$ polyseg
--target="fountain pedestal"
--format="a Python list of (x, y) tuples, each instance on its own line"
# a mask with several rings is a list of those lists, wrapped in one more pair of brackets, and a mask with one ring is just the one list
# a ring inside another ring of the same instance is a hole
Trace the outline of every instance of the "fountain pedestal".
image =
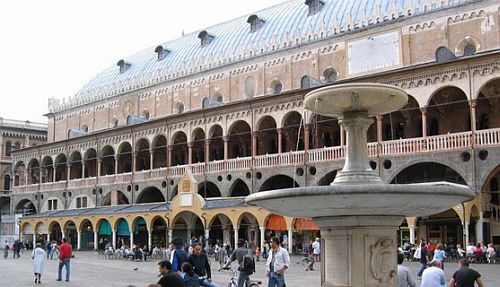
[[(467, 186), (443, 182), (415, 184), (386, 184), (369, 166), (366, 132), (373, 122), (371, 117), (401, 108), (407, 103), (407, 94), (402, 90), (392, 86), (373, 84), (346, 84), (322, 88), (311, 92), (305, 98), (305, 106), (315, 113), (327, 116), (336, 116), (346, 131), (347, 140), (345, 165), (330, 186), (312, 186), (255, 193), (246, 198), (247, 203), (263, 207), (271, 211), (290, 216), (313, 218), (320, 228), (322, 239), (322, 287), (351, 287), (396, 286), (397, 276), (396, 254), (397, 250), (397, 231), (406, 216), (423, 216), (441, 212), (459, 203), (472, 199), (475, 195)], [(414, 200), (418, 198), (418, 205), (413, 205)]]
[(322, 286), (334, 287), (357, 286), (396, 286), (396, 270), (397, 231), (404, 217), (396, 216), (349, 216), (347, 217), (328, 217), (315, 220), (321, 230), (322, 244)]

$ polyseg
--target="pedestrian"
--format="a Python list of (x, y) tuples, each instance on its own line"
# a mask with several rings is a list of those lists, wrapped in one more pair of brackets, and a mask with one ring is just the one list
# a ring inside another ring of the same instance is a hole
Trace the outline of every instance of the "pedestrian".
[(62, 281), (62, 270), (63, 266), (65, 267), (66, 271), (66, 282), (69, 282), (70, 278), (70, 260), (72, 256), (72, 252), (71, 247), (67, 242), (67, 238), (62, 238), (62, 243), (59, 247), (60, 252), (59, 257), (60, 263), (59, 261), (58, 272), (58, 277), (57, 281)]
[(4, 247), (3, 246), (4, 250), (4, 259), (7, 259), (8, 258), (8, 254), (10, 247), (7, 240), (5, 240)]
[(185, 284), (183, 280), (179, 274), (172, 270), (172, 266), (171, 262), (167, 260), (163, 260), (158, 263), (159, 272), (161, 277), (157, 284), (162, 286), (163, 287), (185, 287)]
[[(46, 245), (47, 252), (46, 253), (47, 258), (48, 260), (51, 255), (52, 247), (52, 243), (50, 242), (49, 241)], [(50, 259), (52, 259), (51, 257)]]
[(260, 258), (261, 252), (259, 247), (256, 247), (255, 253), (256, 259), (256, 261), (260, 261)]
[(402, 265), (403, 261), (404, 263), (405, 255), (402, 253), (398, 253), (398, 257), (397, 274), (398, 275), (397, 280), (397, 287), (416, 287), (416, 285), (413, 274), (412, 273), (409, 269), (408, 267)]
[(438, 243), (435, 250), (433, 258), (433, 260), (437, 260), (441, 262), (441, 267), (444, 271), (444, 261), (446, 257), (447, 259), (446, 253), (445, 253), (443, 244), (439, 243)]
[(269, 250), (269, 243), (267, 242), (264, 243), (263, 255), (263, 259), (266, 259), (267, 261)]
[(210, 264), (207, 255), (204, 253), (202, 253), (202, 246), (198, 243), (194, 243), (194, 248), (192, 254), (187, 257), (187, 262), (191, 264), (193, 272), (199, 277), (200, 285), (207, 287), (220, 287), (212, 281)]
[(184, 262), (181, 267), (182, 272), (180, 275), (182, 278), (186, 287), (200, 287), (200, 280), (197, 274), (195, 273), (194, 273), (192, 265), (188, 262)]
[(316, 238), (312, 245), (313, 251), (313, 257), (316, 262), (318, 262), (320, 261), (321, 247), (320, 238)]
[(434, 260), (430, 262), (430, 267), (427, 268), (423, 271), (422, 276), (421, 287), (438, 287), (445, 286), (446, 282), (445, 275), (441, 265), (442, 265), (442, 262), (438, 260)]
[(492, 243), (489, 243), (486, 252), (486, 256), (489, 264), (490, 263), (496, 263), (496, 251)]
[(187, 255), (185, 251), (182, 247), (182, 242), (181, 240), (177, 238), (172, 241), (172, 242), (175, 247), (174, 251), (172, 252), (170, 257), (170, 261), (172, 264), (172, 270), (175, 272), (181, 271), (182, 262), (183, 264), (187, 259)]
[(225, 264), (226, 262), (228, 257), (226, 251), (225, 247), (220, 247), (217, 252), (217, 258), (221, 269)]
[(474, 287), (474, 282), (480, 287), (484, 287), (484, 286), (481, 280), (481, 276), (478, 272), (474, 270), (469, 268), (469, 261), (466, 259), (460, 259), (459, 262), (459, 269), (453, 274), (452, 278), (449, 282), (448, 287)]
[(237, 287), (242, 287), (244, 286), (246, 281), (249, 280), (249, 275), (253, 273), (253, 271), (248, 271), (244, 269), (243, 259), (247, 254), (251, 254), (251, 250), (247, 249), (245, 246), (245, 240), (243, 239), (239, 239), (237, 243), (237, 248), (235, 249), (225, 265), (224, 268), (229, 268), (230, 264), (234, 261), (237, 261), (239, 265), (238, 266), (239, 274), (238, 276)]
[(420, 269), (418, 273), (417, 274), (417, 279), (421, 279), (422, 275), (422, 274), (427, 267), (427, 266), (429, 262), (429, 258), (426, 244), (424, 243), (426, 242), (422, 242), (420, 246), (420, 257), (419, 261), (420, 265)]
[(42, 247), (42, 243), (37, 243), (35, 248), (32, 252), (31, 257), (33, 261), (33, 270), (35, 278), (35, 283), (41, 284), (41, 278), (43, 273), (45, 261), (46, 253)]
[(266, 263), (266, 274), (269, 279), (268, 283), (268, 287), (285, 287), (285, 280), (284, 275), (285, 271), (289, 268), (290, 263), (290, 259), (288, 251), (280, 246), (280, 242), (278, 237), (271, 237), (271, 248), (269, 252), (269, 256)]

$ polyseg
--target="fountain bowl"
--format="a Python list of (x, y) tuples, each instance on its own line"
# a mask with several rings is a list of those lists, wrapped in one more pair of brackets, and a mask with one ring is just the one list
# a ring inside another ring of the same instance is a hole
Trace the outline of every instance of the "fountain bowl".
[(430, 183), (406, 184), (334, 184), (327, 186), (316, 186), (292, 188), (261, 192), (249, 195), (246, 199), (246, 203), (259, 206), (278, 213), (288, 216), (314, 218), (338, 216), (424, 216), (434, 214), (449, 209), (451, 205), (470, 200), (474, 195), (473, 191), (467, 186), (446, 182), (434, 182)]

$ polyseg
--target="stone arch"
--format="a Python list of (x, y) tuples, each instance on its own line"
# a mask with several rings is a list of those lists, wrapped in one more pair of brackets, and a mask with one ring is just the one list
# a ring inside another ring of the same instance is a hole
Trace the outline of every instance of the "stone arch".
[(238, 239), (245, 239), (249, 246), (249, 248), (253, 249), (257, 246), (263, 246), (258, 241), (260, 237), (256, 235), (259, 233), (259, 228), (260, 224), (256, 216), (248, 212), (243, 212), (238, 218), (236, 226), (238, 227)]
[(217, 185), (212, 182), (208, 181), (203, 181), (205, 182), (201, 182), (198, 186), (198, 194), (204, 198), (206, 198), (221, 197), (221, 193)]
[(40, 165), (38, 159), (34, 158), (32, 158), (29, 162), (27, 168), (28, 176), (27, 180), (27, 184), (36, 184), (40, 183), (40, 179), (41, 171)]
[(85, 164), (84, 177), (87, 178), (92, 177), (96, 177), (97, 175), (97, 162), (98, 164), (97, 157), (97, 153), (96, 149), (92, 148), (90, 148), (85, 151), (84, 155), (84, 159), (83, 159)]
[[(102, 197), (100, 201), (100, 206), (111, 206), (114, 201), (116, 201), (116, 205), (126, 205), (130, 204), (130, 201), (127, 195), (121, 191), (119, 190), (115, 190), (117, 191), (109, 191), (103, 196)], [(113, 196), (117, 197), (114, 200)]]
[(153, 139), (152, 143), (153, 157), (153, 168), (157, 169), (158, 168), (162, 168), (167, 166), (167, 140), (165, 136), (163, 135), (158, 135)]
[(82, 156), (80, 152), (78, 151), (74, 151), (69, 155), (70, 174), (69, 178), (72, 179), (78, 179), (82, 178)]
[(302, 116), (299, 112), (295, 111), (289, 111), (283, 118), (281, 125), (282, 133), (283, 133), (281, 146), (283, 152), (299, 150), (304, 150), (304, 135), (303, 120)]
[(211, 127), (209, 131), (208, 138), (210, 139), (209, 152), (209, 160), (211, 161), (220, 160), (224, 159), (224, 146), (223, 135), (224, 137), (223, 129), (220, 125), (216, 124)]
[(395, 177), (391, 180), (391, 184), (405, 184), (416, 183), (429, 182), (446, 181), (463, 185), (467, 185), (467, 183), (462, 175), (458, 172), (447, 165), (435, 162), (420, 162), (408, 166), (400, 170)]
[(62, 230), (61, 226), (59, 222), (54, 220), (50, 222), (48, 228), (48, 233), (49, 231), (51, 241), (55, 241), (59, 243), (62, 241)]
[(125, 141), (119, 145), (119, 146), (117, 150), (117, 158), (118, 160), (117, 165), (118, 163), (117, 172), (118, 174), (132, 172), (133, 152), (132, 146), (129, 142)]
[(148, 139), (146, 138), (142, 138), (138, 140), (137, 141), (135, 147), (136, 165), (135, 170), (138, 171), (145, 170), (149, 170), (151, 166), (150, 159), (151, 161), (150, 152), (150, 144)]
[(172, 220), (173, 240), (179, 239), (183, 242), (188, 243), (191, 237), (194, 236), (197, 238), (200, 236), (204, 236), (204, 231), (205, 227), (204, 222), (198, 215), (190, 211), (182, 211), (177, 213)]
[(192, 149), (192, 155), (191, 155), (193, 164), (194, 163), (200, 163), (205, 162), (205, 133), (203, 129), (199, 127), (192, 132), (191, 138), (192, 140), (191, 142), (192, 146), (191, 151)]
[(142, 248), (144, 246), (148, 246), (148, 242), (149, 230), (151, 230), (151, 228), (148, 223), (143, 216), (136, 216), (132, 221), (132, 227), (131, 232), (133, 232), (134, 236), (134, 241), (133, 243)]
[(188, 163), (188, 143), (187, 145), (188, 140), (187, 135), (182, 131), (177, 131), (172, 137), (171, 143), (172, 143), (173, 148), (172, 153), (172, 157), (170, 160), (172, 165), (183, 165)]
[(467, 94), (459, 87), (449, 85), (440, 88), (435, 91), (429, 99), (426, 107), (427, 111), (427, 118), (428, 136), (437, 135), (441, 134), (463, 132), (471, 130), (470, 111)]
[(383, 115), (382, 124), (382, 135), (384, 141), (420, 137), (422, 136), (422, 114), (417, 100), (412, 96), (408, 94), (408, 103), (402, 108), (396, 111)]
[(15, 206), (14, 213), (20, 213), (24, 215), (36, 214), (37, 213), (37, 208), (35, 204), (29, 199), (24, 198), (17, 202), (17, 203)]
[(66, 154), (60, 153), (56, 158), (54, 163), (55, 165), (55, 181), (63, 181), (67, 180), (67, 158)]
[(474, 36), (472, 35), (468, 35), (457, 41), (459, 42), (455, 45), (454, 53), (459, 57), (466, 56), (465, 51), (466, 47), (470, 45), (473, 45), (476, 51), (480, 50), (481, 48), (480, 40)]
[(479, 92), (475, 95), (476, 129), (481, 130), (487, 129), (496, 128), (500, 127), (500, 113), (497, 112), (500, 108), (500, 101), (498, 92), (500, 89), (500, 78), (494, 78), (484, 83), (478, 91)]
[(144, 188), (141, 192), (137, 197), (136, 204), (142, 203), (147, 203), (162, 202), (166, 202), (165, 198), (163, 194), (159, 189), (154, 186), (151, 186)]
[(41, 173), (42, 183), (51, 182), (53, 182), (54, 178), (54, 166), (52, 157), (48, 156), (44, 156), (42, 160), (41, 167)]
[(256, 154), (258, 155), (273, 154), (278, 152), (278, 136), (277, 125), (275, 119), (271, 116), (263, 116), (258, 120), (257, 125), (258, 134), (257, 149)]
[(107, 145), (102, 148), (101, 153), (100, 159), (101, 161), (101, 176), (110, 175), (115, 174), (115, 152), (112, 146), (108, 145)]
[(259, 192), (264, 191), (282, 189), (288, 188), (299, 187), (299, 184), (292, 178), (286, 175), (280, 174), (276, 175), (274, 175), (265, 180), (260, 187)]
[(242, 120), (238, 120), (231, 125), (228, 131), (229, 142), (228, 147), (228, 158), (246, 157), (251, 156), (252, 152), (251, 151), (252, 146), (251, 141), (251, 130), (250, 126), (246, 121)]
[(167, 223), (163, 217), (161, 216), (154, 216), (150, 222), (152, 239), (152, 246), (154, 246), (166, 248), (168, 243), (167, 238), (167, 234), (168, 228)]
[(208, 228), (210, 229), (209, 234), (209, 239), (212, 246), (217, 242), (221, 244), (229, 239), (233, 233), (233, 227), (234, 225), (230, 217), (223, 213), (218, 213), (212, 217), (208, 224)]
[(246, 183), (242, 180), (238, 178), (238, 179), (235, 180), (229, 189), (229, 196), (231, 197), (248, 196), (250, 193), (250, 191)]
[(327, 173), (322, 177), (318, 180), (317, 185), (320, 186), (327, 186), (331, 184), (335, 178), (337, 174), (340, 170), (334, 170)]

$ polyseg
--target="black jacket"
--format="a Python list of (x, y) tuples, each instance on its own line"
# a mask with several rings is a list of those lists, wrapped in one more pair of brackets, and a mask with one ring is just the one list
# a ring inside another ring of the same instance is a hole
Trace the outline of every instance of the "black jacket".
[(202, 253), (200, 255), (196, 255), (195, 252), (188, 257), (187, 262), (189, 262), (193, 267), (194, 272), (199, 276), (202, 277), (206, 275), (207, 275), (207, 278), (211, 278), (211, 270), (210, 266), (209, 261), (206, 254)]

